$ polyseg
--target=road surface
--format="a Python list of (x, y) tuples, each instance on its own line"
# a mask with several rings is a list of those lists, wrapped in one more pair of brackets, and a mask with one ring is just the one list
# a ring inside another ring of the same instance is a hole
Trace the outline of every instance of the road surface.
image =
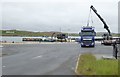
[(79, 44), (77, 43), (59, 43), (57, 44), (30, 44), (12, 45), (3, 45), (3, 46), (2, 50), (3, 54), (7, 54), (2, 58), (2, 67), (3, 75), (75, 75), (75, 72), (74, 72), (76, 64), (77, 58), (80, 55), (78, 54), (86, 53), (90, 52), (91, 53), (102, 55), (112, 55), (112, 47), (110, 46), (105, 46), (98, 44), (97, 43), (95, 48), (81, 48)]

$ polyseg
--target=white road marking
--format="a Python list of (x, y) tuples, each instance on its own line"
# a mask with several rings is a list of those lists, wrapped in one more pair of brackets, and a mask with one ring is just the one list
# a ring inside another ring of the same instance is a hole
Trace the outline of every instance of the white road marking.
[(79, 54), (76, 65), (75, 69), (75, 73), (78, 74), (78, 72), (77, 71), (80, 58), (80, 55), (82, 54)]
[(32, 59), (42, 58), (42, 55), (34, 57)]
[(7, 66), (3, 66), (1, 67), (5, 67)]
[(4, 46), (0, 45), (0, 49), (1, 48)]
[(73, 70), (74, 70), (74, 67), (70, 68)]

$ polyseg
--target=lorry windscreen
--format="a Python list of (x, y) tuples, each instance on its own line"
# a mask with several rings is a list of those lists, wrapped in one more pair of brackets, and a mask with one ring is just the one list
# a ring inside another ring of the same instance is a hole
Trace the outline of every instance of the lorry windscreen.
[(81, 34), (83, 36), (94, 36), (96, 34), (92, 31), (82, 31)]

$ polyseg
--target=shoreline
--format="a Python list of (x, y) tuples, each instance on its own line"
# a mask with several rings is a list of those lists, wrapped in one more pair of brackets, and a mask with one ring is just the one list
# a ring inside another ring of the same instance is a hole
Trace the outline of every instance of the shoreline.
[[(0, 45), (10, 45), (21, 44), (61, 44), (74, 43), (78, 43), (76, 42), (17, 42), (11, 43), (13, 42), (9, 42), (5, 43), (0, 43)], [(1, 46), (1, 47), (2, 47), (3, 46)]]
[[(15, 43), (9, 42), (7, 42), (3, 43), (5, 42), (0, 42), (0, 48), (2, 48), (2, 45), (10, 45), (23, 44), (66, 44), (70, 43), (68, 44), (72, 43), (70, 44), (76, 43), (77, 44), (79, 42), (72, 41), (70, 42), (13, 42)], [(94, 43), (102, 43), (98, 41), (97, 41)]]

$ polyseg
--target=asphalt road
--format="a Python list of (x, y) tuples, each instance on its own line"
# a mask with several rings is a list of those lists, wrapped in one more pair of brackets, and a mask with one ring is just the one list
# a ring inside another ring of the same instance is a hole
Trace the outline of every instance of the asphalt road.
[(75, 72), (74, 72), (77, 59), (78, 55), (84, 53), (93, 53), (99, 55), (112, 55), (112, 47), (110, 46), (101, 46), (100, 44), (96, 44), (96, 47), (94, 48), (81, 48), (79, 44), (77, 43), (63, 43), (65, 44), (60, 43), (58, 44), (32, 44), (14, 45), (4, 45), (2, 49), (3, 54), (7, 54), (2, 59), (2, 74), (5, 75), (75, 75)]

